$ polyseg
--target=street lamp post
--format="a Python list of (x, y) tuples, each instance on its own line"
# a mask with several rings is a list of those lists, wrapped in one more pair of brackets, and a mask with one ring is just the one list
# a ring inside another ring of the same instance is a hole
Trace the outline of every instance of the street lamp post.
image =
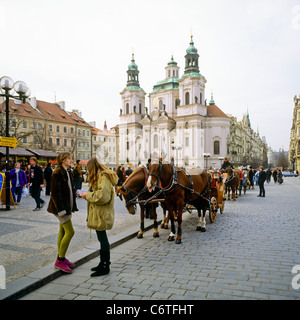
[[(0, 96), (5, 98), (5, 102), (6, 110), (5, 108), (6, 120), (6, 137), (9, 137), (9, 99), (12, 98), (22, 100), (24, 104), (26, 100), (30, 95), (30, 91), (25, 82), (21, 81), (14, 82), (10, 77), (4, 76), (0, 78)], [(10, 181), (9, 158), (9, 146), (6, 146), (6, 169), (5, 173), (6, 179), (6, 210), (10, 210)], [(14, 94), (18, 94), (17, 96)]]
[(208, 158), (211, 156), (210, 153), (203, 153), (203, 155), (206, 160), (206, 168), (208, 171), (207, 165), (208, 167)]

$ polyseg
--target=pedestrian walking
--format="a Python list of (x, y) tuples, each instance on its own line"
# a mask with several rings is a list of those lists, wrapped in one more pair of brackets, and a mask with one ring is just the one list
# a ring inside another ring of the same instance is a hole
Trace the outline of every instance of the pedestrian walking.
[(83, 177), (83, 173), (82, 168), (80, 164), (80, 160), (76, 160), (76, 165), (74, 167), (73, 172), (73, 176), (75, 187), (75, 194), (76, 192), (76, 191), (81, 189), (82, 187)]
[(122, 186), (122, 185), (125, 181), (123, 171), (120, 169), (123, 167), (119, 166), (118, 165), (118, 169), (117, 167), (116, 173), (118, 177), (118, 186)]
[[(14, 202), (17, 205), (19, 205), (21, 201), (22, 193), (24, 186), (26, 186), (27, 182), (27, 179), (26, 174), (20, 167), (20, 163), (18, 162), (16, 162), (14, 168), (10, 170), (11, 184), (12, 187), (11, 188), (12, 193)], [(17, 196), (17, 202), (16, 199), (16, 194)]]
[(278, 174), (276, 167), (273, 172), (273, 175), (274, 183), (277, 183), (277, 172)]
[(51, 187), (51, 179), (53, 171), (51, 165), (51, 163), (48, 163), (48, 164), (44, 171), (44, 177), (46, 181), (46, 190), (45, 195), (50, 195)]
[(260, 189), (258, 197), (265, 197), (265, 190), (264, 185), (266, 178), (266, 172), (264, 171), (262, 166), (260, 166), (259, 169), (258, 181), (259, 189)]
[(268, 168), (266, 172), (266, 182), (269, 183), (271, 179), (271, 175), (272, 175), (270, 168)]
[(249, 178), (250, 184), (249, 189), (252, 188), (250, 189), (254, 189), (254, 180), (253, 182), (254, 178), (254, 174), (255, 174), (253, 169), (251, 165), (249, 168)]
[(78, 211), (76, 201), (73, 178), (70, 168), (72, 164), (72, 158), (70, 153), (65, 152), (58, 155), (58, 167), (53, 172), (51, 180), (51, 195), (47, 211), (54, 214), (60, 222), (57, 241), (58, 249), (58, 255), (55, 264), (54, 263), (55, 268), (60, 269), (67, 273), (72, 273), (72, 268), (76, 266), (74, 263), (69, 261), (66, 257), (66, 253), (72, 238), (75, 234), (71, 219), (72, 217), (72, 212)]
[(283, 174), (281, 169), (279, 169), (278, 172), (278, 181), (279, 185), (283, 183)]
[(106, 231), (112, 229), (114, 222), (114, 187), (118, 182), (118, 178), (117, 174), (109, 169), (101, 163), (100, 164), (94, 156), (87, 164), (89, 188), (88, 192), (81, 193), (80, 196), (87, 200), (87, 224), (88, 228), (96, 230), (97, 237), (100, 243), (100, 263), (95, 267), (91, 269), (93, 272), (90, 277), (94, 277), (108, 274), (110, 271), (110, 246)]
[(35, 211), (40, 211), (40, 210), (44, 205), (45, 201), (40, 197), (41, 191), (44, 186), (43, 181), (43, 172), (40, 166), (38, 166), (36, 157), (31, 157), (29, 161), (30, 163), (30, 184), (31, 188), (30, 189), (31, 195), (35, 200), (36, 204), (36, 208), (32, 210)]

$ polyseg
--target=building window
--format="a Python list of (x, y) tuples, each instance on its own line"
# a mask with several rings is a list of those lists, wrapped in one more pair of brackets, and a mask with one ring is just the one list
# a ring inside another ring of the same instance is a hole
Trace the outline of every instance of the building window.
[(187, 105), (191, 102), (189, 102), (190, 100), (190, 96), (189, 92), (186, 92), (185, 97), (185, 105)]
[(27, 128), (27, 121), (25, 120), (23, 120), (22, 124), (24, 129)]
[(60, 138), (56, 138), (56, 145), (59, 146), (60, 146)]
[(23, 137), (25, 138), (22, 138), (22, 142), (25, 143), (27, 143), (27, 137)]
[(48, 127), (50, 132), (54, 131), (53, 130), (53, 128), (52, 124), (48, 124), (50, 125)]
[(49, 145), (52, 146), (53, 144), (53, 139), (51, 138), (49, 138)]
[(70, 129), (70, 133), (73, 134), (74, 134), (74, 127), (71, 127)]
[(67, 147), (67, 139), (64, 139), (64, 147)]
[(126, 114), (129, 114), (129, 103), (127, 103), (126, 106)]
[(56, 132), (60, 132), (60, 126), (58, 124), (56, 127)]
[(141, 115), (142, 111), (142, 105), (143, 104), (139, 103), (139, 112)]
[(163, 100), (159, 100), (159, 110), (163, 110)]
[(214, 141), (214, 154), (220, 155), (218, 154), (220, 154), (220, 142), (218, 141)]
[(66, 133), (67, 133), (67, 126), (64, 126), (63, 128), (63, 132)]

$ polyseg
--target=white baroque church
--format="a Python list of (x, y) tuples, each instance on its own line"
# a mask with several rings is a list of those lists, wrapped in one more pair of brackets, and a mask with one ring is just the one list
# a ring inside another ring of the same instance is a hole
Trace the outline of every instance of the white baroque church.
[(227, 154), (227, 146), (229, 137), (230, 119), (225, 113), (216, 106), (212, 96), (208, 104), (206, 103), (205, 90), (206, 78), (200, 74), (199, 65), (199, 55), (191, 36), (190, 46), (186, 49), (184, 74), (180, 76), (179, 72), (180, 68), (174, 60), (173, 56), (165, 68), (165, 79), (156, 83), (153, 87), (153, 91), (149, 95), (149, 111), (145, 104), (146, 93), (139, 85), (139, 71), (132, 53), (132, 59), (127, 71), (128, 76), (126, 88), (120, 93), (122, 101), (120, 112), (119, 138), (120, 148), (120, 164), (130, 162), (135, 167), (142, 163), (146, 164), (149, 158), (153, 160), (161, 157), (166, 161), (172, 161), (175, 165), (189, 169), (194, 167), (209, 168), (219, 168)]

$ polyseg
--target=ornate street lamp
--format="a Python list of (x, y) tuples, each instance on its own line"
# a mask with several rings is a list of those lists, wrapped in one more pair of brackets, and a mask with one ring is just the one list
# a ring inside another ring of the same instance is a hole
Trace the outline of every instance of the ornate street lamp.
[[(5, 114), (6, 112), (6, 137), (9, 137), (9, 99), (12, 98), (20, 100), (24, 103), (31, 93), (28, 87), (25, 82), (21, 81), (14, 82), (10, 77), (4, 76), (0, 78), (0, 96), (5, 97), (6, 107)], [(5, 173), (6, 179), (6, 210), (10, 210), (10, 181), (9, 158), (9, 148), (10, 147), (6, 146), (6, 169)]]

